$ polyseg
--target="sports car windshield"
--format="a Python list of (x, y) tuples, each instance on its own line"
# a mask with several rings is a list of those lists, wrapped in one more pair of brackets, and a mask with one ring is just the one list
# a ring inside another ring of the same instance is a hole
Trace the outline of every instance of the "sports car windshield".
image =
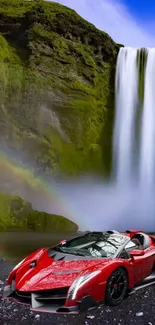
[(127, 237), (123, 235), (119, 234), (99, 233), (100, 232), (96, 233), (88, 233), (86, 234), (60, 244), (58, 246), (54, 247), (54, 250), (65, 253), (83, 256), (89, 256), (102, 258), (106, 258), (113, 257), (117, 251), (120, 246), (124, 244), (127, 239)]

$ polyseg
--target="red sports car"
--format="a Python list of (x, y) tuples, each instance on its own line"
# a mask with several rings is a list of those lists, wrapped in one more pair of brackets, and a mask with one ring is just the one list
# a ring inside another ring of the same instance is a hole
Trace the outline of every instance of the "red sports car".
[(38, 250), (27, 257), (14, 268), (10, 274), (4, 289), (4, 297), (15, 300), (21, 303), (28, 304), (32, 310), (48, 312), (71, 313), (75, 313), (86, 310), (95, 306), (99, 303), (105, 302), (106, 304), (114, 306), (120, 303), (128, 293), (132, 293), (142, 287), (155, 283), (155, 274), (153, 277), (153, 272), (155, 269), (155, 237), (147, 234), (141, 231), (127, 231), (123, 234), (116, 231), (106, 231), (104, 232), (90, 232), (67, 241), (62, 241), (57, 245), (51, 248), (43, 248)]

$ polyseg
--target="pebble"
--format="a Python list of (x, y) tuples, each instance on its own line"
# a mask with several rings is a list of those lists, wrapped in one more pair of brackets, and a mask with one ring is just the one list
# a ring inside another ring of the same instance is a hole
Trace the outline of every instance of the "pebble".
[(142, 312), (137, 312), (136, 315), (137, 316), (139, 317), (144, 315), (144, 313)]
[(0, 262), (4, 262), (6, 260), (4, 258), (0, 258)]
[(39, 320), (40, 319), (40, 315), (38, 313), (36, 316), (35, 314), (35, 319)]
[(91, 315), (86, 317), (88, 319), (94, 319), (96, 317), (92, 315), (91, 317)]

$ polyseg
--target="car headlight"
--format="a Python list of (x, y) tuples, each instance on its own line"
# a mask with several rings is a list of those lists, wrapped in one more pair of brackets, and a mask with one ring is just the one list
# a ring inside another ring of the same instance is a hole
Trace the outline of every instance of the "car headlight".
[(73, 281), (73, 282), (69, 289), (68, 294), (68, 300), (74, 300), (76, 296), (77, 292), (79, 289), (80, 288), (91, 279), (101, 272), (101, 270), (99, 270), (89, 273), (86, 274), (86, 275), (79, 277)]
[(25, 260), (25, 257), (23, 260), (16, 265), (13, 269), (13, 271), (19, 267)]

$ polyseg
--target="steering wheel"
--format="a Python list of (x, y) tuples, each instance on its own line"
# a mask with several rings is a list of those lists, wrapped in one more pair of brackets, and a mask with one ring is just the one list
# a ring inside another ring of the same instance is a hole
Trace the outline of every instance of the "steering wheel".
[(99, 252), (100, 252), (100, 253), (102, 257), (102, 252), (106, 258), (107, 257), (107, 253), (100, 247), (94, 243), (92, 246), (92, 247), (89, 248), (89, 251), (92, 255), (93, 250), (95, 250)]

